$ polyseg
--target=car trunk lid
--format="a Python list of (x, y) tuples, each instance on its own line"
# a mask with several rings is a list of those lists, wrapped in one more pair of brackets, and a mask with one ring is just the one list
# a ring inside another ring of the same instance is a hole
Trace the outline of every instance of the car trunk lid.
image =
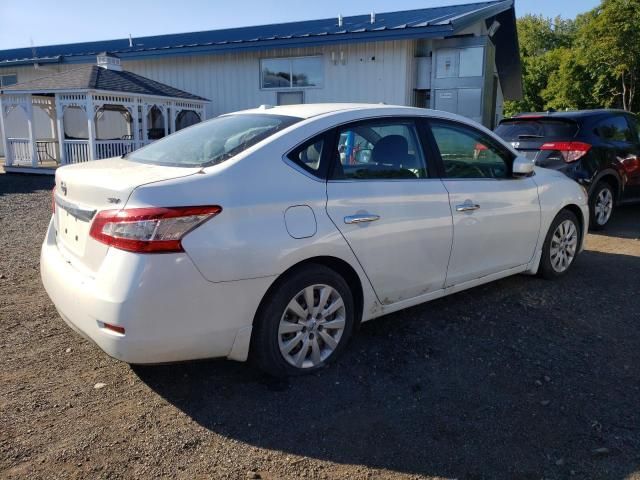
[(161, 166), (128, 161), (129, 160), (118, 158), (90, 162), (59, 168), (56, 172), (54, 199), (55, 203), (54, 224), (56, 228), (56, 240), (59, 248), (69, 262), (79, 269), (91, 273), (97, 271), (109, 247), (89, 237), (90, 225), (98, 211), (123, 208), (134, 189), (142, 185), (198, 173), (199, 168), (192, 168)]

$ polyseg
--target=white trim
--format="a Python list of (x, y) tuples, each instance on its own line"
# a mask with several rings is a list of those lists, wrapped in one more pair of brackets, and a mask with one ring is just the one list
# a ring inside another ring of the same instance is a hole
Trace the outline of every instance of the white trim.
[(28, 132), (30, 145), (32, 167), (37, 168), (38, 164), (38, 159), (36, 145), (36, 140), (34, 120), (33, 113), (33, 95), (28, 95), (28, 101), (26, 105), (27, 119)]
[(11, 161), (10, 154), (6, 132), (4, 119), (5, 115), (3, 103), (1, 94), (0, 96), (0, 131), (2, 135), (4, 149), (5, 161), (5, 166), (11, 166)]
[(59, 165), (66, 165), (66, 159), (64, 142), (65, 140), (65, 135), (63, 119), (64, 113), (64, 108), (60, 102), (59, 96), (56, 94), (54, 97), (55, 101), (56, 117), (56, 125), (58, 137), (59, 157)]
[(165, 102), (182, 102), (197, 103), (204, 106), (212, 102), (211, 101), (178, 97), (173, 97), (157, 95), (143, 94), (124, 92), (87, 89), (28, 89), (22, 90), (12, 90), (8, 91), (0, 90), (0, 94), (7, 96), (11, 95), (38, 94), (55, 94), (80, 95), (84, 94), (107, 95), (129, 97), (133, 99), (143, 99), (147, 98), (152, 99), (159, 99)]
[(86, 111), (88, 130), (88, 143), (89, 141), (88, 150), (89, 148), (88, 156), (88, 160), (92, 161), (96, 159), (96, 155), (95, 144), (96, 140), (95, 127), (95, 121), (96, 113), (94, 109), (93, 100), (93, 96), (89, 93), (86, 98)]

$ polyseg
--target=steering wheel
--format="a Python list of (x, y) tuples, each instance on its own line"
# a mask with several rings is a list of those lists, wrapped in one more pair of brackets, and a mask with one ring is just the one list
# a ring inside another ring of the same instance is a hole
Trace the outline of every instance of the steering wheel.
[(453, 177), (462, 178), (476, 178), (478, 177), (483, 178), (487, 177), (486, 173), (479, 167), (475, 165), (462, 161), (450, 160), (445, 160), (445, 170), (447, 174)]

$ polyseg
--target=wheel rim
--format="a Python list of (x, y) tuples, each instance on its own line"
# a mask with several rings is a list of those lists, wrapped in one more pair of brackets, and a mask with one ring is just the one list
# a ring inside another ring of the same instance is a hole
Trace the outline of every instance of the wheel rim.
[(603, 188), (599, 193), (596, 199), (595, 206), (595, 218), (598, 225), (604, 225), (609, 219), (611, 215), (613, 208), (613, 196), (612, 192), (607, 188)]
[(556, 272), (561, 273), (567, 270), (575, 258), (578, 242), (578, 231), (573, 221), (569, 220), (565, 220), (559, 224), (553, 234), (551, 241), (551, 248), (550, 253), (551, 265)]
[(280, 320), (278, 334), (278, 340), (280, 351), (284, 359), (292, 366), (303, 369), (315, 367), (325, 361), (336, 349), (344, 332), (346, 321), (345, 306), (342, 298), (338, 291), (329, 285), (321, 284), (316, 284), (307, 287), (296, 294), (288, 304)]

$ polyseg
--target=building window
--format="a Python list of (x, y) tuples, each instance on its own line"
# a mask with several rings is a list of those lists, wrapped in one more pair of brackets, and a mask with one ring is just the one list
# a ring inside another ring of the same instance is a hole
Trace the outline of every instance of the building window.
[(275, 58), (261, 60), (261, 88), (266, 89), (301, 88), (321, 87), (323, 83), (323, 65), (321, 56), (313, 56), (309, 57)]
[(0, 75), (0, 87), (5, 87), (16, 84), (17, 82), (17, 74), (3, 74), (5, 75)]

